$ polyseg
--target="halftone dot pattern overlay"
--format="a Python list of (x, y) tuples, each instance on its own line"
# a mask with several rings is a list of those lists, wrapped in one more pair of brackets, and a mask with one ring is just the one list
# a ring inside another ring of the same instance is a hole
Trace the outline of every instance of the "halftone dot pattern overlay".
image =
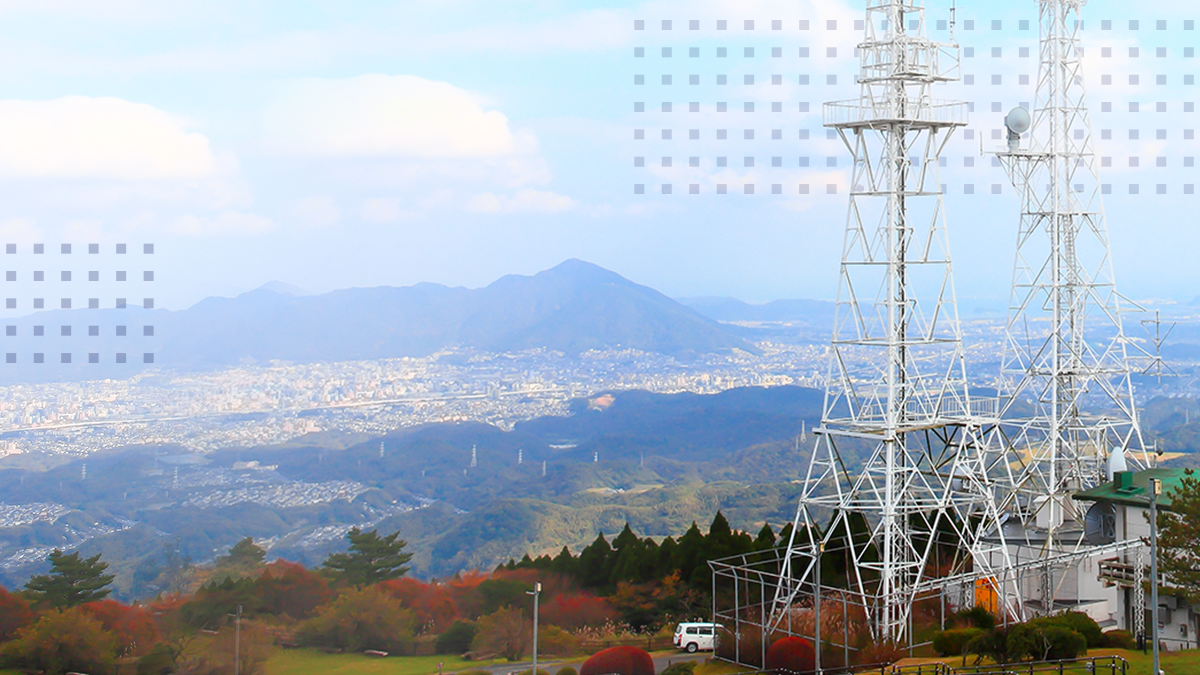
[[(48, 367), (71, 364), (131, 363), (154, 364), (155, 355), (145, 338), (155, 336), (154, 324), (146, 310), (154, 308), (154, 243), (140, 245), (87, 243), (33, 244), (5, 243), (2, 264), (4, 272), (4, 364), (43, 364)], [(128, 339), (122, 348), (102, 351), (95, 345), (105, 336)]]
[[(634, 44), (629, 62), (636, 100), (631, 104), (633, 193), (639, 196), (731, 195), (817, 198), (847, 193), (850, 155), (835, 132), (822, 126), (821, 111), (824, 102), (858, 98), (858, 44), (865, 22), (811, 19), (638, 19), (633, 21)], [(1196, 37), (1196, 20), (1086, 18), (1081, 26), (1084, 78), (1102, 195), (1149, 197), (1195, 195), (1196, 154)], [(1037, 6), (1029, 2), (1030, 19), (994, 19), (960, 10), (952, 27), (947, 8), (926, 7), (925, 29), (933, 40), (957, 42), (961, 49), (961, 80), (938, 87), (939, 98), (968, 101), (969, 126), (953, 134), (940, 159), (942, 188), (947, 195), (1012, 196), (1012, 186), (992, 152), (1004, 150), (1003, 118), (1009, 109), (1034, 105), (1039, 61)]]

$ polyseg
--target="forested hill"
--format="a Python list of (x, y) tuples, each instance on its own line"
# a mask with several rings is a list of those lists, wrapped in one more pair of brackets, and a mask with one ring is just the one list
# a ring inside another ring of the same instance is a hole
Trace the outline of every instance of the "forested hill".
[(757, 531), (764, 522), (781, 523), (793, 518), (802, 473), (815, 437), (809, 432), (820, 417), (821, 392), (795, 387), (736, 389), (713, 395), (612, 392), (574, 401), (571, 416), (533, 419), (508, 432), (477, 423), (446, 423), (407, 429), (343, 446), (312, 437), (284, 445), (195, 454), (176, 447), (136, 447), (87, 458), (86, 480), (79, 461), (44, 472), (0, 470), (0, 487), (10, 505), (26, 505), (35, 513), (0, 530), (0, 583), (19, 585), (40, 566), (21, 563), (45, 559), (38, 546), (78, 547), (88, 555), (101, 551), (118, 573), (118, 592), (125, 598), (143, 594), (171, 552), (204, 562), (248, 535), (265, 544), (272, 555), (312, 565), (341, 545), (345, 530), (354, 525), (401, 532), (414, 554), (414, 572), (420, 576), (445, 575), (472, 568), (485, 569), (525, 554), (557, 553), (565, 544), (578, 551), (602, 532), (614, 534), (627, 522), (640, 533), (657, 538), (686, 531), (694, 519), (705, 523), (720, 509), (734, 528)]

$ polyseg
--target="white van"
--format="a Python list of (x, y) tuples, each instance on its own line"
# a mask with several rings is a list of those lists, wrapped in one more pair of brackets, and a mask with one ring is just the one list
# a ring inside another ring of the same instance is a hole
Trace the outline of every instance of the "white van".
[(690, 622), (678, 624), (674, 635), (673, 643), (676, 648), (683, 649), (690, 653), (694, 653), (701, 650), (710, 651), (715, 649), (716, 630), (720, 628), (719, 624)]

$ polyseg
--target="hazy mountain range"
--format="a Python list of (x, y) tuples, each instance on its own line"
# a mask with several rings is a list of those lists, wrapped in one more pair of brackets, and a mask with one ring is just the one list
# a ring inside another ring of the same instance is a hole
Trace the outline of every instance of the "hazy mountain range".
[[(352, 288), (316, 295), (277, 281), (233, 298), (210, 297), (182, 311), (142, 309), (64, 310), (41, 312), (5, 323), (15, 327), (16, 336), (5, 336), (5, 352), (17, 354), (17, 364), (5, 364), (6, 381), (48, 381), (127, 376), (147, 366), (144, 354), (153, 354), (153, 368), (202, 369), (277, 360), (299, 362), (361, 360), (428, 355), (451, 345), (497, 352), (544, 348), (574, 355), (592, 349), (629, 348), (681, 357), (734, 350), (757, 351), (751, 341), (756, 335), (728, 322), (815, 322), (822, 327), (830, 325), (831, 303), (785, 300), (757, 306), (726, 298), (701, 298), (680, 302), (586, 261), (570, 260), (533, 276), (508, 275), (483, 288), (471, 289), (426, 283), (405, 287)], [(114, 364), (115, 353), (126, 353), (127, 364)], [(87, 363), (88, 352), (100, 354), (99, 364)], [(32, 363), (32, 354), (43, 353), (44, 364)], [(61, 363), (61, 353), (71, 353), (71, 364)], [(98, 335), (88, 334), (93, 325)]]

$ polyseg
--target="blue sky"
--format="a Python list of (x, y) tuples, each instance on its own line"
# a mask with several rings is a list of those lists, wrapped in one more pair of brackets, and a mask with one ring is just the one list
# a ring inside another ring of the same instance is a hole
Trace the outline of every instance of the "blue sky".
[[(859, 3), (708, 0), (607, 3), (542, 0), (455, 0), (392, 2), (49, 1), (0, 3), (0, 238), (7, 242), (156, 243), (156, 290), (162, 307), (181, 308), (209, 294), (229, 295), (278, 279), (315, 291), (427, 281), (479, 287), (506, 273), (530, 274), (571, 257), (585, 258), (674, 296), (729, 295), (752, 301), (834, 295), (846, 196), (798, 193), (798, 183), (824, 184), (847, 174), (846, 152), (824, 138), (819, 119), (821, 101), (856, 97), (853, 20), (863, 16)], [(1197, 69), (1183, 49), (1195, 42), (1186, 3), (1164, 4), (1145, 17), (1132, 16), (1128, 4), (1104, 1), (1087, 4), (1086, 66), (1098, 154), (1114, 158), (1100, 179), (1114, 188), (1105, 199), (1119, 286), (1133, 298), (1185, 300), (1200, 294), (1195, 256), (1200, 238), (1189, 217), (1198, 195), (1183, 195), (1184, 185), (1199, 182), (1184, 159), (1200, 153), (1182, 131), (1194, 127), (1196, 86), (1183, 83)], [(1003, 174), (982, 160), (968, 170), (963, 161), (980, 149), (960, 134), (947, 150), (948, 220), (960, 296), (974, 303), (1003, 307), (1010, 277), (1018, 203)], [(1033, 98), (1033, 86), (1017, 86), (1018, 74), (1036, 75), (1036, 58), (1013, 58), (1022, 45), (1036, 53), (1036, 2), (959, 2), (957, 40), (976, 54), (962, 62), (978, 83), (949, 85), (941, 96), (977, 102), (971, 126), (984, 136), (1000, 122), (990, 103), (1008, 107)], [(721, 125), (714, 104), (784, 103), (785, 140), (686, 146), (634, 141), (633, 129), (684, 128), (676, 111), (694, 98), (703, 103), (698, 127)], [(786, 73), (788, 85), (775, 90), (708, 85), (718, 73)], [(634, 74), (658, 75), (702, 73), (706, 83), (693, 90), (634, 84)], [(718, 181), (786, 184), (785, 194), (714, 194)], [(633, 167), (634, 156), (677, 158), (670, 170)], [(755, 59), (717, 59), (720, 45), (737, 55), (754, 46)], [(704, 158), (695, 172), (678, 167), (688, 155)], [(680, 194), (691, 180), (705, 185), (701, 195)], [(764, 55), (778, 45), (787, 56), (774, 63)], [(929, 19), (945, 18), (947, 8), (934, 2)], [(683, 50), (701, 47), (701, 58), (686, 63)], [(737, 168), (715, 166), (718, 156), (736, 158)], [(774, 155), (788, 160), (780, 170), (764, 167)], [(814, 78), (808, 87), (790, 84), (803, 72)], [(1129, 128), (1146, 129), (1137, 143), (1126, 139)], [(656, 189), (662, 182), (678, 182), (672, 196)], [(659, 105), (669, 99), (677, 108), (665, 119)], [(795, 141), (798, 128), (811, 130), (810, 142)], [(702, 21), (699, 32), (682, 30), (691, 18)], [(1153, 139), (1158, 127), (1171, 131), (1165, 143)], [(1098, 85), (1100, 74), (1113, 74), (1116, 85)], [(1114, 129), (1114, 141), (1100, 141), (1100, 129)], [(742, 166), (742, 156), (755, 156), (754, 170)], [(655, 188), (636, 196), (638, 182)], [(985, 83), (1001, 73), (1004, 85)]]

